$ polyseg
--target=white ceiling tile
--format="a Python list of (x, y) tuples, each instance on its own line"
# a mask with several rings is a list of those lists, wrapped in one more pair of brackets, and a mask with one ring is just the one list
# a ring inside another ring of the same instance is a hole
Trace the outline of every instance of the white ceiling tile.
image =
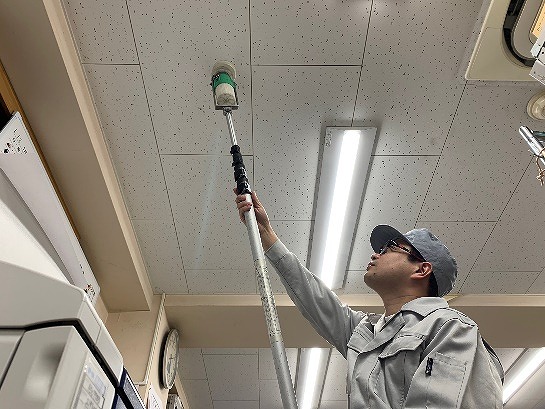
[(479, 1), (458, 2), (451, 0), (432, 3), (419, 1), (392, 2), (387, 0), (373, 1), (373, 9), (370, 23), (354, 120), (359, 125), (378, 126), (380, 131), (376, 150), (376, 154), (439, 154), (444, 142), (464, 85), (453, 81), (474, 23), (472, 16), (476, 16), (479, 9)]
[[(273, 359), (272, 352), (270, 348), (259, 348), (259, 379), (264, 380), (277, 380), (276, 372)], [(286, 348), (286, 355), (288, 360), (288, 364), (292, 381), (295, 379), (297, 364), (298, 348)]]
[(277, 380), (260, 380), (259, 383), (260, 387), (259, 396), (260, 405), (260, 409), (283, 409), (280, 392)]
[(484, 244), (488, 238), (494, 226), (495, 222), (432, 222), (420, 221), (416, 224), (418, 228), (428, 228), (447, 246), (457, 262), (458, 270), (458, 276), (453, 291), (454, 292), (458, 291), (468, 275)]
[(186, 270), (189, 294), (256, 294), (256, 280), (254, 270)]
[(344, 400), (346, 402), (347, 397), (346, 393), (347, 361), (340, 355), (332, 354), (330, 360), (322, 393), (322, 401), (340, 401)]
[(449, 0), (438, 2), (412, 0), (400, 2), (392, 2), (388, 0), (375, 0), (370, 23), (364, 62), (372, 60), (377, 66), (381, 63), (397, 67), (400, 71), (400, 75), (411, 72), (416, 72), (422, 77), (446, 79), (453, 79), (458, 69), (458, 63), (463, 55), (482, 1), (469, 1), (459, 2), (455, 0)]
[(154, 219), (171, 220), (171, 215), (163, 173), (147, 104), (141, 76), (138, 66), (85, 65), (86, 73), (100, 120), (125, 198), (131, 218), (140, 219)]
[(326, 126), (350, 126), (360, 67), (255, 67), (253, 73), (254, 141), (256, 189), (268, 211), (270, 218), (278, 220), (311, 220), (312, 214), (320, 145)]
[(472, 271), (466, 279), (460, 289), (460, 292), (464, 294), (525, 294), (540, 273), (538, 272), (510, 272)]
[(325, 401), (323, 400), (321, 401), (319, 409), (346, 409), (347, 407), (347, 398), (346, 400), (340, 401)]
[[(253, 269), (253, 262), (246, 227), (239, 221), (235, 201), (235, 196), (232, 190), (234, 186), (230, 156), (194, 155), (163, 155), (162, 157), (169, 194), (180, 243), (185, 268), (189, 270), (202, 269), (216, 270), (225, 269)], [(248, 169), (252, 169), (252, 157), (245, 157), (244, 161)]]
[(528, 293), (533, 294), (545, 294), (545, 271), (542, 271), (535, 281), (533, 282), (528, 291)]
[(149, 277), (152, 283), (155, 292), (160, 293), (164, 292), (170, 294), (187, 294), (188, 290), (183, 264), (178, 246), (174, 224), (172, 221), (149, 220), (133, 220), (133, 224), (138, 240), (143, 257), (145, 261)]
[(354, 126), (376, 126), (379, 130), (375, 153), (381, 155), (439, 155), (445, 140), (463, 88), (461, 84), (448, 80), (441, 80), (419, 76), (408, 68), (408, 72), (400, 72), (398, 66), (392, 66), (379, 62), (374, 65), (366, 61), (362, 74), (354, 117)]
[(179, 363), (178, 367), (179, 371), (179, 375), (182, 380), (206, 380), (207, 377), (204, 365), (204, 361), (202, 355), (201, 349), (197, 348), (179, 348)]
[(65, 8), (80, 54), (81, 63), (137, 64), (138, 59), (134, 42), (129, 16), (125, 2), (121, 1), (87, 0), (84, 2), (79, 0), (64, 0)]
[(318, 0), (289, 2), (271, 2), (252, 0), (251, 5), (252, 43), (252, 64), (263, 65), (301, 64), (360, 65), (363, 53), (370, 10), (370, 1), (357, 1), (359, 2), (329, 0), (323, 1)]
[(545, 212), (544, 190), (536, 179), (537, 169), (534, 164), (528, 168), (491, 234), (473, 268), (478, 271), (541, 271), (545, 266), (545, 262), (543, 258), (543, 232), (545, 228), (545, 218), (541, 217)]
[(343, 288), (334, 290), (337, 295), (346, 294), (374, 294), (375, 292), (365, 284), (364, 279), (364, 275), (367, 271), (355, 270), (350, 270), (345, 273), (347, 274), (345, 284)]
[[(307, 262), (308, 248), (310, 237), (311, 221), (279, 221), (271, 220), (271, 223), (277, 235), (290, 251), (295, 254), (302, 264), (306, 266)], [(271, 287), (274, 293), (286, 293), (286, 291), (278, 276), (277, 272), (273, 265), (269, 261), (268, 266), (269, 276), (271, 284)]]
[(349, 265), (349, 270), (365, 270), (372, 254), (369, 238), (372, 230), (377, 224), (389, 224), (403, 232), (413, 229), (415, 225), (423, 198), (429, 185), (432, 170), (438, 157), (428, 156), (374, 156), (373, 159), (352, 253)]
[(518, 126), (525, 124), (532, 128), (539, 128), (538, 122), (529, 119), (526, 112), (526, 105), (535, 90), (515, 87), (473, 86), (468, 85), (464, 92), (460, 106), (447, 140), (440, 162), (424, 204), (421, 216), (421, 220), (442, 221), (496, 221), (523, 173), (529, 159), (528, 148), (518, 133)]
[(243, 154), (251, 154), (251, 114), (250, 87), (251, 79), (250, 64), (249, 13), (247, 0), (167, 0), (160, 3), (150, 0), (130, 0), (128, 3), (156, 133), (161, 153), (228, 153), (231, 145), (226, 123), (222, 113), (214, 110), (211, 82), (211, 69), (217, 60), (229, 60), (236, 65), (240, 109), (233, 114), (234, 122)]
[(259, 400), (251, 401), (219, 401), (215, 400), (217, 401), (213, 401), (214, 409), (259, 409)]
[(212, 399), (216, 400), (259, 400), (258, 372), (258, 355), (204, 355), (205, 366), (208, 376)]
[(209, 388), (208, 381), (204, 380), (184, 380), (183, 383), (184, 391), (188, 399), (190, 408), (207, 409), (214, 409), (213, 406)]
[(524, 351), (524, 348), (495, 348), (494, 350), (499, 358), (505, 372), (507, 372), (511, 366)]
[(306, 265), (307, 261), (308, 249), (310, 237), (311, 221), (285, 221), (271, 220), (271, 225), (279, 238), (286, 247), (297, 256), (303, 265)]
[(258, 355), (258, 348), (203, 348), (202, 351), (203, 355)]

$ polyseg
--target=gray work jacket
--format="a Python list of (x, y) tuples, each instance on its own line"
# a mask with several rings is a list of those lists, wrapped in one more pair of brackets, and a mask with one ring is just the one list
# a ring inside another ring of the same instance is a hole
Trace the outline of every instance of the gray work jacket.
[(374, 408), (380, 409), (401, 408), (435, 408), (439, 409), (462, 408), (473, 409), (503, 408), (502, 389), (503, 370), (495, 354), (484, 345), (475, 322), (460, 312), (449, 307), (444, 298), (432, 297), (421, 297), (405, 304), (375, 336), (374, 326), (380, 316), (353, 310), (339, 301), (338, 297), (300, 263), (291, 252), (279, 240), (265, 253), (279, 273), (289, 295), (299, 309), (320, 335), (333, 345), (348, 360), (347, 385), (349, 409)]

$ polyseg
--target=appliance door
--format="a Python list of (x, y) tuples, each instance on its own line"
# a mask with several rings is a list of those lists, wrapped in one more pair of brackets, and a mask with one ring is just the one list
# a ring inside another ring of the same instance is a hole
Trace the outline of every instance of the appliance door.
[(115, 388), (75, 328), (71, 326), (57, 326), (37, 329), (25, 332), (22, 337), (0, 386), (0, 401), (5, 408), (36, 409), (110, 409), (114, 398)]
[(19, 342), (24, 332), (25, 331), (19, 330), (0, 330), (0, 388), (10, 363), (15, 352)]

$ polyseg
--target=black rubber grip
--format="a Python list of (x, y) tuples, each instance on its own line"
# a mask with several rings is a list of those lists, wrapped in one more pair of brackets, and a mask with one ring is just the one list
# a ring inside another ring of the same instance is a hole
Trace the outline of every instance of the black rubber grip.
[(233, 158), (232, 165), (234, 169), (234, 176), (237, 186), (237, 194), (250, 194), (251, 192), (250, 186), (248, 180), (246, 170), (243, 161), (243, 157), (240, 151), (240, 147), (237, 145), (232, 145), (230, 152)]

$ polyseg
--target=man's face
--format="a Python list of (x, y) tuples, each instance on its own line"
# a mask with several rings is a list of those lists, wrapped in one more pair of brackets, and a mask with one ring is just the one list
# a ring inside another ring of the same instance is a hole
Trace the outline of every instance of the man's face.
[(384, 254), (373, 253), (364, 275), (364, 280), (367, 285), (378, 293), (396, 288), (403, 288), (408, 282), (410, 275), (419, 270), (420, 262), (410, 260), (408, 252), (414, 253), (414, 250), (410, 244), (403, 240), (396, 240), (395, 242), (399, 247), (392, 245), (388, 246)]

